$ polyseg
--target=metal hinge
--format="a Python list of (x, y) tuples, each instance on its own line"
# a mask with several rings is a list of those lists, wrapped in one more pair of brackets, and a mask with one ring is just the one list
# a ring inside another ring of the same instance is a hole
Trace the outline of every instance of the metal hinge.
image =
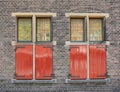
[(51, 74), (52, 77), (55, 78), (55, 74)]
[(16, 46), (15, 48), (15, 52), (18, 48), (25, 48), (25, 46)]
[(71, 51), (70, 47), (68, 50), (69, 51)]
[(105, 75), (108, 79), (110, 76), (110, 74), (109, 76), (107, 72), (106, 71)]
[(15, 74), (15, 77), (25, 77), (25, 75), (19, 75)]
[(71, 74), (68, 74), (68, 80), (70, 78)]
[(47, 48), (52, 48), (52, 45), (45, 45), (42, 47)]

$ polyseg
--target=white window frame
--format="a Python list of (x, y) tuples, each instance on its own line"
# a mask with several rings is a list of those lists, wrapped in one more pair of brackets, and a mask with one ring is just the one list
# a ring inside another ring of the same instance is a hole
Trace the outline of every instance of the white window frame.
[[(89, 67), (90, 63), (89, 65), (89, 57), (90, 59), (89, 54), (89, 47), (90, 43), (89, 38), (89, 19), (92, 18), (104, 18), (105, 16), (106, 20), (109, 16), (109, 14), (107, 13), (65, 13), (65, 16), (71, 18), (83, 18), (83, 16), (86, 21), (86, 25), (84, 22), (84, 24), (86, 27), (87, 38), (85, 39), (88, 41), (84, 42), (80, 43), (82, 42), (74, 42), (68, 41), (64, 42), (67, 43), (65, 44), (69, 46), (70, 45), (75, 45), (86, 44), (87, 46), (87, 67), (86, 65), (87, 69), (87, 79), (85, 80), (80, 81), (82, 80), (76, 80), (76, 81), (68, 79), (65, 80), (66, 83), (78, 83), (85, 82), (89, 82), (93, 81), (96, 82), (96, 81), (92, 80), (91, 81), (90, 78), (89, 79), (90, 74), (89, 69), (90, 65)], [(108, 41), (106, 41), (106, 45), (109, 45), (111, 43)], [(104, 81), (109, 81), (109, 79), (105, 78), (107, 79), (101, 80)], [(85, 81), (88, 80), (90, 80), (90, 81)], [(70, 25), (69, 28), (70, 30)], [(98, 80), (97, 83), (98, 82), (99, 82)]]
[[(35, 49), (36, 35), (36, 18), (39, 17), (56, 17), (56, 13), (24, 13), (18, 12), (16, 13), (15, 13), (10, 14), (14, 17), (31, 17), (32, 19), (32, 39), (33, 53), (33, 79), (31, 80), (20, 80), (12, 79), (12, 83), (37, 83), (35, 82), (40, 83), (55, 83), (58, 81), (56, 79), (48, 80), (36, 80), (35, 77)], [(12, 41), (11, 44), (11, 45), (15, 46), (17, 43), (17, 39), (16, 41)], [(55, 45), (56, 45), (56, 41), (52, 41), (52, 44)], [(27, 43), (30, 44), (32, 43)]]

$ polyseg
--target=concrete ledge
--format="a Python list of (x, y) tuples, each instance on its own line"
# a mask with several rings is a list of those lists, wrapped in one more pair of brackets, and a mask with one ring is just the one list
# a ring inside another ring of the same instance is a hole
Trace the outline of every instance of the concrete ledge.
[(67, 46), (68, 45), (87, 45), (87, 43), (85, 42), (75, 42), (65, 41), (65, 45)]
[(107, 79), (98, 79), (94, 80), (96, 79), (92, 80), (88, 79), (84, 80), (75, 80), (67, 79), (66, 78), (65, 83), (100, 83), (111, 82), (110, 78), (105, 78)]
[(57, 16), (56, 13), (47, 12), (45, 13), (33, 12), (25, 12), (27, 13), (21, 12), (17, 12), (10, 14), (13, 16), (17, 16), (19, 17), (23, 16), (21, 17), (26, 16), (27, 17), (31, 16), (32, 17), (34, 15), (38, 17), (52, 17), (50, 16), (56, 17)]
[(57, 83), (57, 79), (47, 80), (20, 80), (12, 79), (11, 82), (14, 83)]
[(109, 13), (65, 13), (65, 16), (68, 17), (87, 17), (85, 16), (94, 17), (104, 17), (108, 18), (109, 17)]
[(55, 45), (58, 43), (55, 41), (52, 42), (54, 46)]

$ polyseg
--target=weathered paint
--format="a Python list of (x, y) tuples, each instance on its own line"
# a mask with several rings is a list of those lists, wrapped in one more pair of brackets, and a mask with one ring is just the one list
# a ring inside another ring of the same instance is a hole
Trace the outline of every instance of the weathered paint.
[(105, 45), (90, 45), (89, 49), (90, 47), (90, 79), (97, 79), (102, 78), (106, 78), (106, 49)]
[(16, 48), (16, 79), (32, 79), (32, 45), (17, 45)]
[(70, 78), (74, 80), (75, 79), (86, 79), (87, 75), (87, 66), (86, 68), (87, 64), (86, 66), (87, 58), (87, 46), (85, 45), (78, 45), (74, 46), (76, 45), (72, 46), (74, 45), (70, 46), (71, 50), (70, 51), (70, 71), (71, 77)]
[(51, 47), (53, 46), (47, 45), (36, 45), (35, 48), (35, 78), (38, 79), (42, 80), (43, 79), (52, 79), (52, 48)]

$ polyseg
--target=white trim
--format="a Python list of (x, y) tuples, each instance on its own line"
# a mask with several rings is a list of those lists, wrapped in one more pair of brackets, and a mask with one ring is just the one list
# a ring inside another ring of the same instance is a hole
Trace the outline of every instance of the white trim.
[(87, 16), (92, 17), (107, 17), (105, 18), (109, 17), (109, 13), (65, 13), (65, 16), (68, 17), (83, 17)]
[(11, 45), (14, 46), (15, 46), (17, 42), (15, 41), (11, 41)]
[(70, 41), (65, 41), (65, 45), (70, 45)]
[(65, 45), (69, 45), (67, 46), (72, 45), (87, 45), (87, 43), (85, 42), (75, 42), (65, 41)]
[(29, 13), (15, 12), (17, 13), (12, 13), (12, 16), (17, 16), (18, 17), (23, 16), (27, 16), (25, 17), (36, 15), (34, 16), (45, 17), (56, 17), (56, 13), (40, 13), (28, 12)]
[(87, 26), (86, 24), (87, 28), (87, 79), (89, 79), (89, 73), (90, 75), (89, 70), (89, 16), (85, 17), (87, 18)]
[(32, 41), (33, 45), (33, 79), (35, 79), (35, 40), (36, 36), (35, 38), (36, 28), (36, 18), (34, 14), (32, 20), (32, 24), (33, 28), (32, 26), (33, 30), (33, 34), (32, 35), (33, 39), (32, 37), (33, 43)]
[(52, 44), (55, 45), (58, 43), (56, 41), (52, 41)]
[(110, 41), (106, 41), (106, 45), (110, 45)]

